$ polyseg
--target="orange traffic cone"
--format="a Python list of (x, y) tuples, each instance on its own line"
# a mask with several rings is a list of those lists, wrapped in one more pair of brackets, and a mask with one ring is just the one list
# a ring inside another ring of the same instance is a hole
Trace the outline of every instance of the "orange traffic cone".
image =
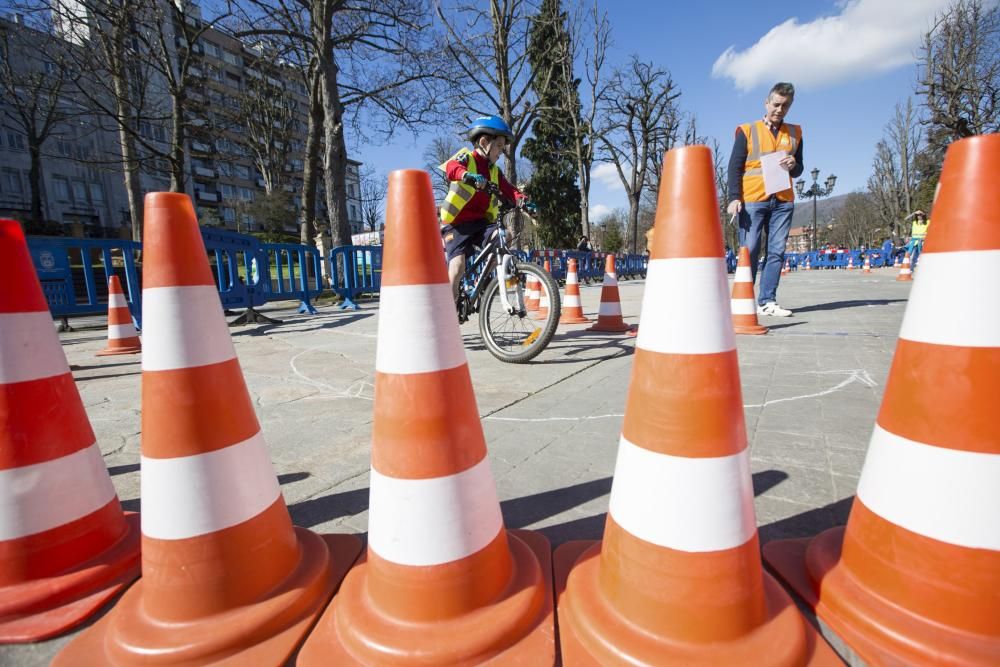
[(766, 334), (770, 329), (759, 324), (757, 313), (757, 305), (751, 272), (750, 257), (748, 248), (744, 246), (739, 249), (738, 262), (734, 278), (731, 302), (732, 321), (735, 333), (755, 335)]
[[(538, 280), (539, 294), (539, 299), (537, 308), (531, 318), (539, 320), (544, 320), (548, 317), (550, 305), (550, 296), (545, 286)], [(551, 265), (549, 259), (544, 259), (543, 268), (546, 272), (551, 274)]]
[(561, 648), (565, 665), (701, 664), (705, 665), (836, 664), (836, 656), (805, 621), (782, 587), (761, 568), (735, 339), (730, 321), (725, 267), (711, 152), (702, 145), (671, 150), (665, 155), (655, 223), (658, 230), (648, 268), (640, 327), (603, 543), (570, 542), (556, 550), (556, 581), (567, 580), (558, 602)]
[(853, 258), (852, 256), (849, 256), (848, 261), (847, 270), (850, 271), (854, 269)]
[(811, 258), (807, 257), (806, 262), (805, 270), (808, 271), (812, 270), (811, 262)]
[(60, 634), (86, 620), (139, 574), (139, 516), (123, 513), (55, 330), (49, 308), (37, 278), (19, 222), (0, 219), (0, 265), (13, 281), (0, 291), (0, 643), (37, 641)]
[(108, 289), (109, 294), (108, 303), (108, 344), (106, 348), (95, 355), (99, 356), (133, 354), (141, 352), (141, 344), (132, 319), (126, 299), (117, 276), (113, 275), (109, 278)]
[(870, 258), (866, 255), (864, 261), (862, 274), (863, 273), (871, 274), (871, 269)]
[(356, 536), (321, 536), (292, 526), (231, 340), (190, 199), (184, 194), (152, 193), (145, 198), (143, 302), (146, 346), (142, 357), (142, 578), (124, 594), (111, 612), (68, 644), (52, 663), (68, 667), (80, 665), (203, 664), (228, 661), (251, 665), (279, 665), (290, 657), (331, 596), (338, 582), (361, 549)]
[(565, 295), (562, 304), (562, 314), (559, 321), (562, 324), (568, 324), (587, 323), (592, 321), (584, 316), (580, 296), (578, 272), (578, 264), (576, 259), (570, 258), (568, 264), (566, 280)]
[[(481, 664), (492, 659), (505, 664), (554, 664), (555, 652), (549, 544), (540, 534), (504, 529), (462, 341), (453, 316), (448, 279), (437, 242), (437, 216), (429, 175), (422, 170), (399, 170), (389, 175), (380, 317), (377, 343), (367, 557), (354, 567), (298, 656), (298, 665)], [(414, 396), (422, 397), (419, 420), (407, 407)]]
[(527, 312), (532, 313), (538, 310), (540, 301), (541, 285), (540, 281), (533, 274), (527, 274), (526, 283), (525, 308)]
[(900, 268), (901, 264), (901, 262), (899, 257), (898, 254), (895, 258), (893, 265), (893, 268)]
[(847, 526), (826, 531), (813, 540), (777, 541), (764, 547), (767, 560), (867, 664), (997, 665), (1000, 660), (1000, 510), (1000, 433), (994, 420), (996, 395), (1000, 395), (1000, 323), (995, 309), (982, 309), (982, 288), (1000, 269), (1000, 134), (955, 141), (946, 153), (935, 210), (935, 226), (930, 229), (921, 259), (921, 278), (913, 286), (879, 412)]
[(634, 327), (627, 324), (623, 320), (615, 266), (615, 256), (612, 252), (606, 256), (605, 268), (598, 319), (596, 323), (587, 329), (587, 331), (619, 333), (628, 331)]
[(910, 256), (908, 251), (904, 256), (899, 273), (896, 278), (897, 281), (912, 281), (912, 274), (910, 264)]

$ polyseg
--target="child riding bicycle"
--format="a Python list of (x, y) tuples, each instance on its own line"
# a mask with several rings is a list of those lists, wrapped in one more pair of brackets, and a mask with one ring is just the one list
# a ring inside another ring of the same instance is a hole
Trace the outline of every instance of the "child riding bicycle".
[(496, 163), (513, 135), (507, 123), (499, 116), (484, 116), (474, 120), (466, 132), (474, 148), (462, 148), (440, 167), (450, 182), (449, 191), (440, 209), (441, 231), (444, 241), (453, 295), (457, 300), (460, 282), (465, 271), (466, 258), (475, 246), (482, 246), (497, 217), (499, 203), (487, 190), (489, 182), (494, 184), (504, 196), (520, 207), (527, 203), (527, 197), (506, 180)]

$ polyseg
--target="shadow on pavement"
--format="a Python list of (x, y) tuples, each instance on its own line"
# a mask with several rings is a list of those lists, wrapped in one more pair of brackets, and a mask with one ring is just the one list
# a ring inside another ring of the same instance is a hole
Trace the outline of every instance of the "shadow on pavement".
[(108, 468), (109, 475), (113, 476), (135, 472), (140, 472), (140, 464), (136, 463), (137, 464), (129, 464), (114, 466)]
[(845, 524), (853, 501), (853, 496), (819, 508), (807, 511), (760, 527), (759, 531), (761, 545), (773, 540), (791, 538), (812, 537), (827, 529)]
[(288, 507), (294, 525), (309, 528), (335, 519), (360, 513), (368, 509), (369, 489), (365, 488), (322, 496), (298, 502)]
[(851, 308), (861, 306), (882, 306), (900, 302), (905, 302), (907, 299), (874, 299), (872, 300), (858, 300), (840, 301), (796, 308), (795, 313)]
[(268, 334), (275, 330), (281, 330), (282, 328), (295, 327), (291, 332), (298, 333), (341, 327), (373, 316), (375, 312), (357, 312), (343, 317), (325, 321), (317, 325), (302, 327), (295, 326), (309, 321), (288, 321), (278, 324), (266, 324), (254, 327), (249, 327), (231, 331), (231, 335), (236, 336), (242, 335), (259, 336)]
[(141, 370), (139, 369), (134, 371), (116, 374), (94, 375), (90, 375), (74, 376), (74, 380), (78, 382), (103, 379), (119, 378), (134, 375), (141, 375)]
[(790, 322), (778, 324), (763, 324), (772, 330), (784, 329), (800, 325), (807, 324), (807, 322), (801, 321), (796, 322)]

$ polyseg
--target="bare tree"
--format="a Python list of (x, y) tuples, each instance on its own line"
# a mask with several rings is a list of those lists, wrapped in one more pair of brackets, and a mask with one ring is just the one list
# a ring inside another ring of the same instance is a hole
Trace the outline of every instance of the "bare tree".
[(530, 67), (528, 56), (531, 21), (538, 11), (538, 0), (489, 0), (487, 7), (480, 3), (459, 5), (450, 10), (447, 17), (442, 6), (438, 4), (437, 12), (450, 37), (446, 49), (469, 87), (455, 97), (456, 104), (473, 117), (498, 114), (510, 125), (514, 138), (506, 147), (507, 177), (512, 183), (518, 182), (517, 163), (517, 148), (534, 121), (537, 111), (537, 98), (533, 92), (534, 79), (539, 74)]
[[(567, 62), (572, 63), (582, 60), (586, 85), (580, 109), (563, 114), (572, 143), (567, 148), (570, 157), (575, 160), (579, 176), (579, 182), (582, 234), (589, 237), (591, 233), (589, 215), (589, 192), (591, 184), (590, 172), (595, 160), (595, 151), (599, 142), (596, 136), (597, 116), (605, 101), (608, 89), (608, 81), (602, 77), (608, 49), (612, 44), (610, 23), (605, 12), (600, 12), (596, 2), (586, 11), (581, 3), (574, 12), (568, 27), (569, 41), (556, 46), (565, 50), (557, 55)], [(556, 70), (560, 78), (555, 82), (564, 92), (563, 99), (572, 99), (571, 93), (579, 96), (579, 80), (574, 76), (572, 67), (563, 67)]]
[(868, 188), (875, 213), (886, 230), (891, 229), (894, 236), (898, 239), (901, 220), (905, 214), (902, 198), (903, 185), (898, 157), (889, 143), (886, 139), (881, 139), (876, 146), (876, 153), (873, 163), (873, 172), (868, 181)]
[(838, 211), (836, 221), (832, 228), (827, 231), (825, 235), (827, 241), (851, 248), (856, 248), (863, 244), (870, 246), (877, 244), (882, 226), (876, 204), (868, 194), (860, 192), (853, 192), (848, 194), (843, 204)]
[(369, 231), (377, 231), (383, 220), (387, 191), (387, 175), (375, 172), (370, 168), (365, 168), (360, 174), (360, 195), (362, 219)]
[(322, 127), (321, 161), (324, 177), (326, 202), (333, 242), (338, 245), (350, 244), (346, 186), (347, 162), (346, 126), (353, 126), (360, 137), (364, 118), (374, 119), (365, 128), (368, 134), (382, 138), (390, 136), (399, 125), (416, 128), (433, 119), (440, 97), (434, 86), (441, 81), (438, 63), (441, 46), (434, 43), (424, 0), (246, 0), (236, 33), (241, 36), (277, 36), (300, 44), (315, 72), (317, 85), (312, 92), (321, 99)]
[(447, 194), (449, 189), (449, 182), (443, 170), (439, 168), (454, 154), (455, 137), (445, 134), (438, 134), (431, 139), (424, 149), (422, 156), (426, 169), (430, 174), (436, 200), (441, 202)]
[(639, 219), (640, 205), (644, 189), (648, 183), (648, 172), (651, 167), (655, 170), (654, 156), (671, 148), (675, 142), (679, 112), (674, 103), (680, 94), (668, 72), (650, 63), (641, 62), (634, 55), (626, 67), (614, 73), (603, 112), (603, 124), (598, 134), (605, 159), (615, 165), (629, 202), (629, 218), (626, 234), (631, 252), (638, 252)]
[(68, 121), (80, 112), (65, 97), (71, 83), (63, 48), (58, 47), (45, 32), (26, 26), (12, 26), (0, 21), (0, 96), (4, 97), (0, 105), (0, 116), (25, 138), (26, 148), (30, 157), (29, 177), (31, 221), (39, 226), (45, 221), (45, 214), (42, 205), (42, 163), (45, 144), (51, 139), (59, 136)]
[(916, 92), (923, 97), (926, 110), (926, 123), (945, 132), (928, 132), (929, 139), (948, 143), (959, 138), (1000, 131), (1000, 5), (980, 0), (959, 0), (938, 16), (934, 26), (924, 36), (920, 61), (922, 73)]

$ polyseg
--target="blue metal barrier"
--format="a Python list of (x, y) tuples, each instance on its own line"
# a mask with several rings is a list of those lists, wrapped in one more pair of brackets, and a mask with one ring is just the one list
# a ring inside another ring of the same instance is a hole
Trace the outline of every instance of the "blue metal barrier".
[(139, 277), (135, 263), (135, 252), (141, 248), (141, 244), (126, 240), (62, 238), (58, 237), (27, 237), (27, 243), (39, 280), (53, 316), (64, 319), (60, 330), (69, 330), (68, 317), (106, 314), (108, 309), (107, 300), (107, 286), (110, 276), (117, 274), (122, 282), (136, 328), (141, 330), (141, 291)]
[(343, 300), (338, 308), (357, 310), (361, 307), (354, 301), (363, 293), (379, 293), (381, 286), (382, 260), (382, 246), (340, 246), (332, 250), (329, 257), (330, 275), (333, 289)]
[(301, 303), (297, 312), (315, 314), (317, 312), (311, 303), (311, 299), (323, 292), (321, 269), (322, 259), (318, 250), (308, 246), (297, 244), (281, 244), (263, 243), (260, 249), (266, 260), (263, 265), (265, 270), (262, 280), (263, 287), (267, 300), (299, 299)]

